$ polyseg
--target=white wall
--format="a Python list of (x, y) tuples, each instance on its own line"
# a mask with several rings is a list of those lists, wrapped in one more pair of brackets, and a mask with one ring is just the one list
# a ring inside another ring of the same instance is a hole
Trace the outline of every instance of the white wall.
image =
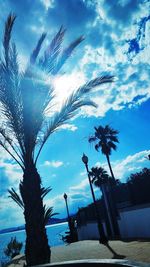
[[(150, 206), (143, 206), (139, 207), (135, 207), (130, 210), (124, 209), (120, 210), (120, 218), (118, 221), (119, 226), (120, 230), (121, 238), (150, 238)], [(94, 239), (99, 239), (99, 234), (96, 222), (87, 222), (87, 224), (78, 228), (78, 236), (79, 240)], [(106, 230), (105, 223), (103, 223), (104, 229), (106, 234)]]
[(136, 209), (129, 210), (125, 210), (120, 212), (120, 220), (118, 221), (120, 230), (121, 237), (124, 238), (150, 238), (150, 207), (145, 207)]
[[(81, 240), (92, 240), (97, 239), (95, 240), (99, 239), (99, 234), (98, 227), (96, 222), (90, 222), (85, 225), (77, 228), (78, 235), (78, 239)], [(106, 235), (106, 230), (105, 223), (103, 223), (103, 225), (105, 233)]]

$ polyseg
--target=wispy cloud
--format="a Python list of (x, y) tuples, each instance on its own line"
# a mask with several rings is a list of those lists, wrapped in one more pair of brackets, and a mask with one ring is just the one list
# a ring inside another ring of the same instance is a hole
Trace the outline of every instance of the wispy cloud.
[(53, 161), (45, 161), (42, 166), (50, 167), (57, 168), (61, 167), (64, 163), (61, 161), (57, 161), (51, 160)]
[(73, 124), (65, 124), (61, 126), (60, 129), (68, 130), (73, 132), (77, 130), (79, 128)]
[(85, 190), (88, 185), (88, 179), (87, 178), (83, 180), (77, 185), (73, 186), (70, 187), (71, 192), (72, 191), (81, 191)]

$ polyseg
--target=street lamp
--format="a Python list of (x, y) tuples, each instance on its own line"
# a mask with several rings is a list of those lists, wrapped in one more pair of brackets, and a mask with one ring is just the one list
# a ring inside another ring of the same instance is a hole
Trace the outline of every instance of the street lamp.
[(84, 153), (82, 157), (82, 162), (84, 163), (88, 176), (91, 192), (93, 200), (95, 210), (97, 221), (98, 228), (100, 239), (99, 238), (100, 243), (105, 244), (105, 246), (108, 242), (108, 240), (104, 232), (104, 230), (101, 220), (97, 205), (97, 203), (95, 197), (93, 188), (91, 180), (89, 171), (88, 166), (88, 158)]
[(71, 220), (70, 216), (69, 211), (68, 205), (67, 198), (68, 197), (66, 193), (64, 193), (63, 197), (64, 197), (66, 205), (67, 214), (68, 220), (68, 225), (70, 232), (71, 238), (73, 241), (73, 232)]
[(69, 223), (70, 219), (69, 210), (68, 206), (67, 197), (68, 197), (66, 193), (64, 193), (64, 196), (63, 196), (65, 200), (67, 213), (68, 221)]

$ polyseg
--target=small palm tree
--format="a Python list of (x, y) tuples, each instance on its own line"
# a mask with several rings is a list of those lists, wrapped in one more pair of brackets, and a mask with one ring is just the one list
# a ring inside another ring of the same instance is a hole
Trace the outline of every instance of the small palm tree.
[(16, 237), (12, 238), (11, 237), (11, 241), (7, 244), (7, 246), (4, 251), (4, 252), (6, 256), (11, 257), (11, 259), (18, 255), (19, 255), (20, 251), (21, 251), (23, 244), (23, 243), (17, 241)]
[(104, 154), (106, 156), (107, 160), (111, 175), (115, 183), (115, 179), (110, 162), (110, 157), (112, 150), (116, 150), (117, 148), (116, 144), (114, 143), (119, 143), (117, 135), (119, 131), (115, 130), (108, 125), (104, 126), (106, 127), (100, 126), (98, 128), (96, 127), (94, 127), (95, 131), (94, 135), (89, 137), (89, 142), (96, 142), (95, 148), (98, 152), (100, 148), (103, 155)]
[[(43, 192), (41, 178), (36, 167), (37, 161), (42, 150), (50, 135), (60, 128), (67, 121), (74, 116), (79, 108), (85, 105), (90, 105), (96, 107), (94, 102), (86, 98), (87, 94), (91, 92), (93, 88), (102, 84), (113, 82), (113, 76), (105, 76), (96, 78), (80, 87), (70, 95), (64, 105), (51, 116), (48, 116), (54, 104), (54, 99), (53, 78), (58, 75), (62, 67), (75, 49), (83, 40), (83, 36), (81, 36), (71, 43), (68, 47), (63, 50), (62, 45), (65, 33), (65, 31), (62, 26), (50, 43), (45, 51), (43, 56), (39, 55), (43, 42), (46, 37), (46, 33), (43, 33), (31, 55), (28, 65), (24, 72), (20, 74), (18, 61), (17, 50), (15, 44), (11, 42), (11, 34), (16, 16), (11, 13), (6, 21), (3, 42), (3, 49), (4, 53), (0, 61), (0, 106), (3, 122), (0, 128), (0, 144), (12, 157), (19, 165), (23, 172), (23, 178), (19, 186), (21, 196), (20, 196), (23, 206), (25, 220), (26, 240), (25, 252), (27, 265), (29, 266), (47, 263), (50, 261), (50, 250), (46, 233), (45, 224), (45, 218), (46, 210), (43, 204)], [(10, 191), (12, 197), (14, 191)]]

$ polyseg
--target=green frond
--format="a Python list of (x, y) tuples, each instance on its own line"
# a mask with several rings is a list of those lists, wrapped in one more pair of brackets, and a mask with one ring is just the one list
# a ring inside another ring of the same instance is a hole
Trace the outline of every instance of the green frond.
[(60, 56), (60, 57), (56, 66), (53, 72), (53, 75), (57, 74), (60, 70), (67, 60), (71, 55), (74, 50), (84, 39), (84, 38), (85, 37), (81, 36), (78, 38), (73, 42), (65, 49), (64, 50)]
[(39, 63), (38, 65), (40, 69), (46, 71), (44, 72), (53, 74), (54, 72), (54, 70), (57, 64), (58, 58), (60, 51), (62, 42), (64, 37), (65, 31), (65, 30), (61, 25), (61, 27), (49, 45), (44, 53), (44, 56), (39, 59)]
[(24, 209), (24, 205), (22, 199), (21, 198), (16, 192), (13, 188), (9, 189), (8, 191), (10, 195), (8, 196), (13, 199), (11, 200), (13, 200), (23, 209)]
[(114, 76), (110, 76), (106, 75), (107, 76), (98, 77), (94, 79), (82, 86), (78, 89), (77, 93), (79, 93), (79, 95), (83, 95), (88, 93), (94, 88), (103, 84), (108, 83), (112, 83), (114, 79)]
[(4, 141), (0, 140), (0, 146), (2, 146), (7, 152), (18, 164), (23, 170), (24, 168), (24, 167), (17, 157), (14, 155), (8, 147), (6, 143), (6, 140), (2, 140)]
[(54, 132), (62, 125), (65, 123), (74, 116), (77, 110), (83, 106), (87, 105), (88, 106), (92, 106), (97, 107), (97, 106), (93, 101), (89, 100), (86, 98), (88, 93), (93, 89), (93, 87), (100, 85), (107, 82), (112, 82), (113, 78), (113, 76), (104, 76), (95, 79), (87, 83), (76, 91), (71, 94), (68, 98), (65, 103), (62, 107), (60, 111), (56, 113), (55, 114), (49, 123), (42, 140), (41, 141), (41, 145), (36, 158), (35, 162), (36, 162), (43, 147), (49, 136)]
[(51, 187), (46, 188), (42, 187), (44, 188), (41, 188), (41, 197), (43, 198), (52, 190)]
[(44, 41), (47, 34), (45, 33), (43, 33), (37, 43), (37, 44), (30, 57), (30, 62), (31, 64), (35, 64), (37, 58), (41, 49), (43, 42)]
[[(14, 142), (13, 138), (10, 138), (10, 134), (8, 134), (4, 128), (0, 127), (0, 136), (1, 134), (0, 138), (4, 137), (3, 138), (4, 138), (4, 142), (2, 146), (4, 147), (4, 145), (7, 146), (7, 144), (8, 144), (16, 155), (17, 158), (18, 156), (18, 158), (23, 164), (23, 158), (20, 156), (22, 155), (20, 150), (18, 146), (16, 145), (14, 145)], [(2, 143), (2, 139), (1, 140), (1, 145)]]
[(95, 142), (96, 141), (96, 137), (95, 136), (91, 136), (92, 137), (89, 137), (88, 141), (90, 142), (88, 143)]
[(3, 40), (4, 51), (4, 55), (5, 61), (6, 66), (8, 66), (9, 62), (9, 56), (10, 42), (12, 29), (15, 21), (16, 17), (14, 14), (10, 13), (10, 15), (9, 15), (5, 24), (5, 28)]
[(44, 224), (46, 225), (50, 219), (51, 218), (56, 215), (58, 215), (58, 213), (53, 213), (53, 207), (46, 208), (46, 205), (44, 205)]
[(98, 151), (99, 151), (99, 147), (100, 148), (99, 144), (96, 144), (95, 146), (95, 150)]

